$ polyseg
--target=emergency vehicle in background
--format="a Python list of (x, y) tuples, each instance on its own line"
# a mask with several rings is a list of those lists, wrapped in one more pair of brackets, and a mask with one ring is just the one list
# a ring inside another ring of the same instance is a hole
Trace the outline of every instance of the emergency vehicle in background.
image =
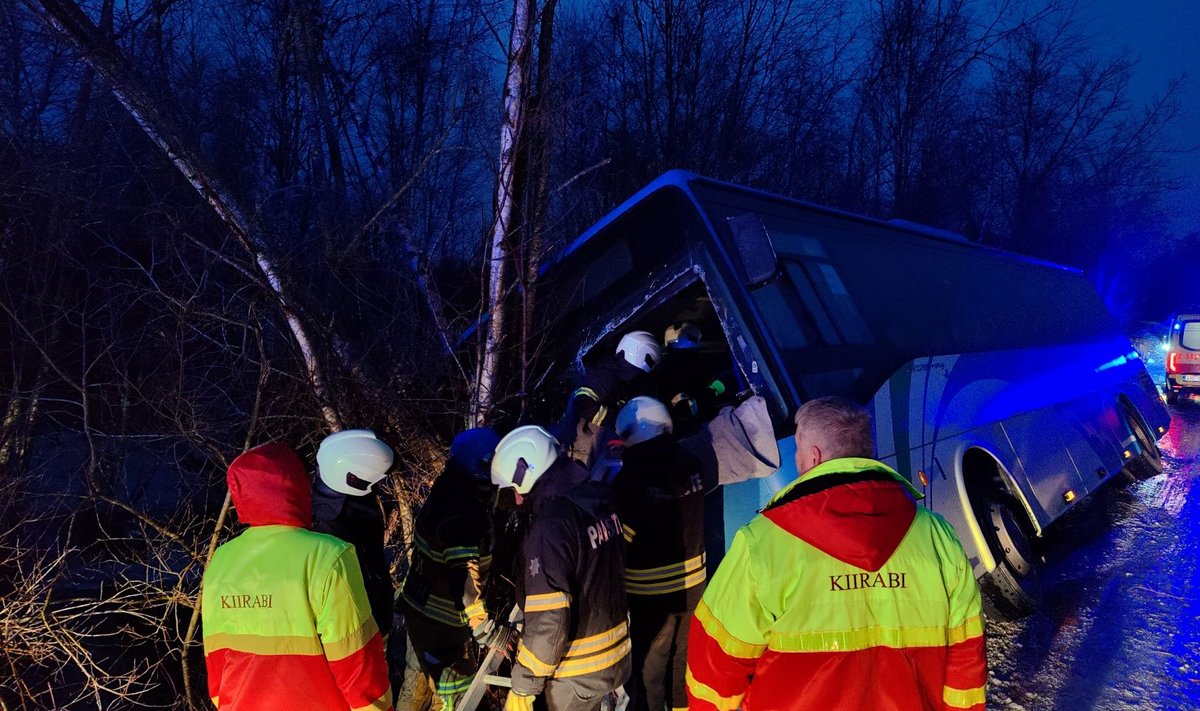
[[(1162, 464), (1156, 442), (1171, 422), (1159, 392), (1124, 333), (1087, 279), (1076, 270), (975, 244), (957, 235), (911, 224), (872, 219), (674, 170), (656, 179), (580, 236), (543, 272), (539, 295), (542, 327), (555, 349), (543, 363), (551, 373), (586, 362), (592, 353), (611, 351), (617, 338), (633, 329), (658, 333), (682, 319), (696, 324), (709, 340), (700, 351), (713, 373), (734, 371), (740, 386), (767, 398), (784, 466), (771, 477), (723, 487), (706, 500), (708, 566), (713, 570), (736, 532), (794, 475), (791, 415), (804, 400), (841, 394), (867, 404), (874, 418), (880, 457), (926, 495), (922, 502), (955, 526), (993, 610), (1012, 617), (1027, 613), (1037, 605), (1038, 544), (1057, 520), (1121, 472), (1141, 478), (1160, 472)], [(543, 392), (546, 402), (564, 402), (564, 393)]]
[(1176, 314), (1172, 319), (1164, 343), (1167, 349), (1163, 390), (1169, 403), (1174, 403), (1180, 395), (1200, 393), (1200, 308), (1191, 308), (1188, 312)]

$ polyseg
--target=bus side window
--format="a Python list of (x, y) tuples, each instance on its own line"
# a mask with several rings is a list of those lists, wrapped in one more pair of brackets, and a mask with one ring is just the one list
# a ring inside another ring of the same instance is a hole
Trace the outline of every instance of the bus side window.
[(855, 304), (853, 299), (834, 266), (830, 263), (818, 263), (813, 265), (820, 277), (818, 283), (823, 282), (826, 287), (823, 291), (827, 304), (833, 313), (834, 319), (847, 343), (861, 345), (870, 345), (873, 340), (864, 320)]
[(783, 262), (788, 282), (794, 292), (799, 296), (817, 331), (823, 345), (830, 346), (841, 345), (843, 341), (835, 326), (831, 317), (818, 295), (811, 278), (804, 268), (803, 263), (788, 259)]
[(755, 300), (769, 329), (770, 336), (780, 348), (786, 350), (801, 349), (809, 346), (809, 340), (805, 335), (810, 328), (800, 320), (805, 311), (804, 307), (797, 303), (792, 290), (784, 285), (784, 280), (778, 280), (754, 291)]
[(784, 264), (790, 281), (803, 300), (819, 326), (822, 338), (826, 345), (832, 346), (848, 344), (869, 345), (874, 341), (853, 299), (834, 266), (827, 262), (809, 259), (805, 260), (785, 259)]

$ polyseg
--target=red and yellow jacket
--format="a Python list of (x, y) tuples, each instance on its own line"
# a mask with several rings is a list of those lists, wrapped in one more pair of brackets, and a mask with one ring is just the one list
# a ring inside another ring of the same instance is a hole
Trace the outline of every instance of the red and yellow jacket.
[(340, 539), (306, 530), (312, 519), (309, 482), (297, 454), (284, 444), (272, 443), (247, 451), (232, 462), (227, 481), (239, 519), (251, 527), (216, 551), (203, 580), (202, 615), (209, 692), (214, 704), (223, 711), (391, 711), (391, 694), (381, 637), (371, 613), (354, 548)]
[(986, 659), (979, 592), (972, 569), (950, 524), (914, 501), (921, 495), (895, 471), (871, 459), (839, 459), (821, 464), (779, 493), (762, 513), (737, 533), (696, 610), (690, 628), (687, 678), (690, 709), (933, 709), (983, 709), (985, 704)]

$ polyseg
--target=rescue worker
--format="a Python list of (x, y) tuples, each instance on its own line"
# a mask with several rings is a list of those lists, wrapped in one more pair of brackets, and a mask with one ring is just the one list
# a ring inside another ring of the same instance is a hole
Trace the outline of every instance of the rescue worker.
[(587, 467), (592, 466), (598, 442), (602, 441), (604, 428), (611, 428), (618, 410), (627, 400), (635, 395), (642, 380), (661, 360), (662, 350), (656, 338), (647, 331), (633, 331), (623, 336), (612, 354), (585, 367), (581, 384), (570, 394), (564, 418), (556, 430), (571, 458)]
[(506, 711), (530, 711), (535, 697), (541, 695), (550, 711), (591, 711), (599, 708), (605, 695), (618, 689), (630, 675), (630, 643), (623, 580), (623, 543), (620, 520), (612, 508), (610, 487), (589, 480), (589, 472), (560, 452), (560, 444), (545, 430), (535, 425), (515, 429), (500, 441), (492, 461), (491, 475), (494, 485), (513, 489), (517, 505), (529, 508), (530, 521), (521, 556), (523, 575), (517, 596), (524, 614), (523, 633), (513, 666), (512, 687), (505, 702)]
[(714, 485), (715, 472), (703, 475), (700, 458), (683, 448), (672, 434), (673, 421), (664, 403), (644, 395), (630, 400), (617, 416), (616, 429), (624, 444), (622, 467), (615, 480), (616, 506), (627, 540), (625, 581), (630, 617), (633, 671), (631, 694), (635, 711), (687, 708), (685, 679), (688, 623), (703, 591), (705, 582), (704, 491)]
[(477, 667), (472, 655), (472, 631), (480, 631), (488, 618), (481, 597), (483, 568), (486, 562), (490, 535), (490, 502), (494, 491), (490, 479), (490, 461), (500, 436), (490, 428), (473, 428), (460, 433), (452, 441), (445, 469), (435, 481), (417, 519), (409, 570), (401, 589), (400, 602), (406, 621), (410, 645), (410, 666), (414, 658), (427, 679), (414, 677), (416, 669), (408, 670), (402, 698), (417, 698), (413, 705), (424, 706), (423, 694), (415, 685), (433, 683), (433, 708), (453, 711), (456, 699), (466, 691)]
[[(662, 363), (651, 375), (651, 384), (648, 391), (669, 407), (676, 436), (686, 436), (714, 416), (724, 406), (736, 401), (736, 380), (728, 367), (727, 346), (723, 341), (715, 351), (712, 344), (704, 344), (701, 328), (694, 322), (685, 320), (673, 323), (664, 331)], [(718, 361), (714, 357), (719, 352), (722, 363), (714, 368)]]
[(384, 543), (385, 522), (383, 508), (373, 487), (387, 475), (394, 462), (394, 452), (370, 430), (354, 429), (331, 434), (321, 442), (317, 454), (318, 478), (313, 490), (314, 530), (335, 536), (353, 545), (358, 558), (374, 619), (386, 640), (392, 628), (394, 591)]
[(875, 459), (870, 417), (859, 405), (841, 398), (821, 398), (805, 403), (795, 415), (797, 480), (774, 496), (763, 512), (739, 531), (704, 594), (691, 623), (688, 660), (688, 707), (694, 709), (892, 709), (984, 709), (987, 671), (979, 591), (970, 564), (950, 524), (915, 501), (922, 496), (903, 476)]
[(392, 703), (382, 638), (372, 617), (356, 555), (350, 543), (308, 529), (312, 520), (310, 481), (296, 452), (282, 443), (269, 443), (244, 452), (228, 467), (227, 480), (237, 517), (250, 528), (218, 548), (204, 575), (202, 602), (204, 648), (210, 698), (221, 711), (346, 711), (353, 709), (391, 709)]

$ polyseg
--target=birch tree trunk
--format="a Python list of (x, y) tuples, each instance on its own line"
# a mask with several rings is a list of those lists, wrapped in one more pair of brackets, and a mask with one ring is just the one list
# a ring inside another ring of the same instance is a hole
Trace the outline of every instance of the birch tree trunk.
[(77, 5), (70, 0), (25, 0), (36, 15), (73, 45), (83, 59), (110, 83), (114, 95), (142, 130), (176, 167), (210, 206), (254, 261), (266, 286), (273, 295), (301, 354), (309, 381), (330, 431), (340, 431), (341, 423), (330, 397), (310, 333), (286, 292), (275, 264), (266, 251), (266, 241), (261, 231), (248, 217), (232, 194), (207, 167), (201, 156), (187, 143), (173, 118), (161, 108), (110, 40), (103, 35)]
[(510, 237), (517, 205), (516, 184), (521, 134), (525, 127), (535, 8), (535, 0), (514, 0), (513, 20), (503, 98), (503, 111), (495, 203), (495, 217), (492, 225), (489, 254), (490, 274), (485, 307), (489, 318), (472, 406), (471, 423), (476, 426), (486, 421), (496, 403), (501, 357), (501, 349), (507, 325), (506, 304)]

